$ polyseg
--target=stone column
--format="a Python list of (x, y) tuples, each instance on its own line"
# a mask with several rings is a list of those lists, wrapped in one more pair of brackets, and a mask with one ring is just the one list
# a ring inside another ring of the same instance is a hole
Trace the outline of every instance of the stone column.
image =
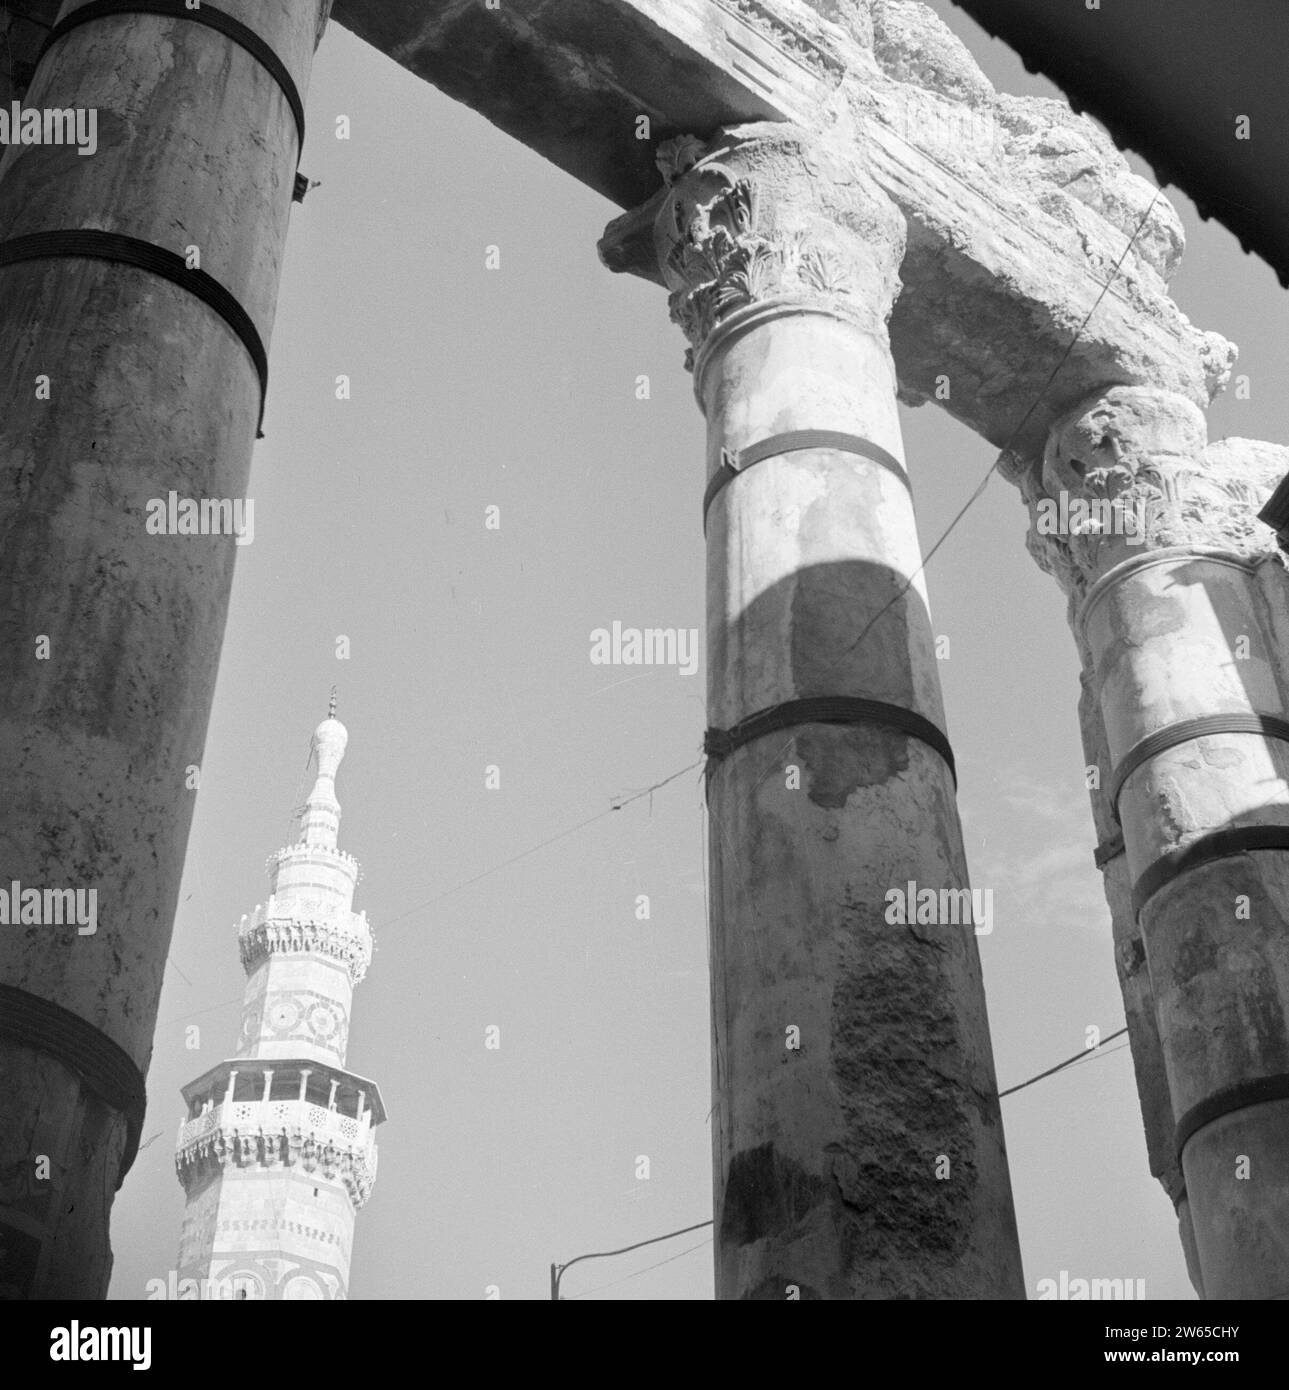
[(1186, 1191), (1174, 1145), (1176, 1124), (1155, 1012), (1154, 999), (1140, 926), (1132, 909), (1132, 890), (1123, 838), (1102, 774), (1112, 766), (1097, 697), (1095, 678), (1085, 651), (1079, 708), (1093, 816), (1098, 838), (1095, 862), (1102, 872), (1104, 891), (1111, 916), (1116, 972), (1121, 990), (1151, 1173), (1158, 1179), (1174, 1207), (1190, 1279), (1199, 1294), (1203, 1296)]
[(1204, 415), (1193, 403), (1168, 391), (1113, 386), (1056, 420), (1043, 458), (1021, 481), (1031, 512), (1031, 549), (1071, 594), (1071, 618), (1089, 676), (1084, 742), (1101, 748), (1101, 833), (1110, 814), (1122, 827), (1124, 894), (1110, 893), (1120, 951), (1143, 952), (1147, 977), (1120, 966), (1153, 1167), (1175, 1198), (1195, 1285), (1209, 1298), (1289, 1298), (1289, 657), (1289, 580), (1271, 534), (1254, 519), (1257, 507), (1285, 471), (1289, 451), (1235, 439), (1207, 446)]
[[(975, 935), (969, 909), (945, 923), (940, 910), (965, 906), (967, 879), (933, 645), (909, 483), (904, 467), (886, 322), (898, 290), (904, 221), (846, 145), (767, 123), (722, 133), (705, 153), (692, 139), (669, 142), (659, 158), (671, 185), (656, 222), (655, 243), (674, 318), (688, 333), (697, 398), (707, 420), (708, 765), (717, 1298), (727, 1299), (1022, 1298), (1023, 1284)], [(936, 917), (906, 922), (903, 906), (908, 890), (935, 890)]]
[(94, 893), (95, 921), (56, 924), (47, 905), (0, 926), (0, 1297), (102, 1298), (112, 1268), (107, 1227), (111, 1199), (137, 1147), (146, 1070), (194, 798), (191, 767), (200, 765), (235, 556), (233, 535), (156, 534), (154, 499), (243, 500), (262, 399), (259, 351), (269, 341), (302, 130), (298, 109), (331, 0), (219, 0), (224, 28), (212, 8), (104, 15), (72, 24), (83, 5), (69, 2), (26, 95), (25, 106), (95, 112), (97, 148), (85, 155), (66, 143), (10, 146), (0, 163), (0, 628), (0, 880), (30, 889)]

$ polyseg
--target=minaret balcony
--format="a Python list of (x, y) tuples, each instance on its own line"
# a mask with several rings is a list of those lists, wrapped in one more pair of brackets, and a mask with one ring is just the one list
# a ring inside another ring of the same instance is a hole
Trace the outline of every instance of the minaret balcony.
[(365, 1203), (377, 1175), (377, 1148), (370, 1110), (355, 1118), (307, 1101), (291, 1100), (226, 1101), (180, 1123), (176, 1148), (176, 1167), (182, 1182), (218, 1166), (295, 1169), (343, 1183), (357, 1207)]
[(257, 906), (253, 913), (243, 917), (239, 925), (239, 951), (242, 963), (248, 974), (272, 954), (313, 952), (341, 960), (347, 965), (352, 983), (357, 984), (364, 978), (372, 957), (372, 937), (365, 913), (344, 912), (333, 915), (321, 910), (306, 918), (282, 914), (278, 902), (271, 898), (268, 907)]

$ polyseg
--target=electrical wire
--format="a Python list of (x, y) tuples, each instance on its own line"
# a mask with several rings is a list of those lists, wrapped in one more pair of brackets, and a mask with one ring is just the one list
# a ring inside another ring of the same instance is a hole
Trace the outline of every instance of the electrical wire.
[[(379, 928), (382, 940), (393, 925), (450, 897), (506, 868), (644, 798), (689, 772), (701, 767), (706, 759), (701, 758), (641, 790), (626, 796), (614, 799), (614, 803), (604, 810), (494, 865), (480, 873), (389, 919)], [(199, 1011), (170, 1018), (157, 1024), (157, 1028), (200, 1016), (242, 1001), (244, 995), (238, 995)]]
[[(999, 1093), (1000, 1100), (1079, 1063), (1093, 1060), (1124, 1050), (1127, 1044), (1103, 1051), (1104, 1044), (1122, 1036), (1128, 1031), (1126, 1026), (1107, 1036), (1095, 1049), (1085, 1049), (1026, 1081)], [(702, 1241), (674, 1255), (617, 1279), (561, 1300), (570, 1301), (586, 1298), (594, 1294), (619, 1285), (676, 1260), (708, 1244), (713, 1237), (709, 1236)], [(599, 1252), (577, 1257), (563, 1265), (555, 1266), (561, 1275), (572, 1265), (583, 1260), (613, 1256), (667, 1240), (714, 1223), (710, 1220), (612, 1251)]]
[(608, 808), (501, 862), (386, 921), (381, 928), (382, 937), (387, 936), (393, 925), (455, 894), (567, 837), (647, 796), (687, 773), (702, 766), (705, 759), (701, 758), (646, 788), (617, 801)]
[(1017, 1085), (1000, 1092), (998, 1098), (1001, 1099), (1024, 1089), (1081, 1061), (1089, 1059), (1097, 1054), (1103, 1044), (1123, 1035), (1128, 1031), (1126, 1026), (1104, 1038), (1096, 1049), (1084, 1049), (1071, 1057)]
[(593, 1294), (626, 1282), (681, 1258), (686, 1255), (711, 1243), (713, 1237), (710, 1235), (703, 1240), (673, 1255), (625, 1276), (621, 1278), (568, 1297), (560, 1301), (573, 1301), (588, 1297)]
[(556, 1264), (554, 1268), (557, 1281), (572, 1266), (587, 1260), (612, 1257), (667, 1240), (713, 1225), (713, 1220), (709, 1219), (683, 1228), (612, 1250), (600, 1252), (591, 1252), (578, 1256), (562, 1264)]

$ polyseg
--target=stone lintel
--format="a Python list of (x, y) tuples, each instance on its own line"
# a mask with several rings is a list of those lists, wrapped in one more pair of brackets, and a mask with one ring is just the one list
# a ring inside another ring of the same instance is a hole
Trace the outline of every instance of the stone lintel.
[[(1014, 99), (997, 96), (950, 32), (924, 6), (878, 7), (868, 28), (843, 5), (782, 0), (507, 0), (493, 11), (480, 0), (336, 0), (331, 17), (407, 69), (471, 108), (621, 207), (640, 209), (616, 224), (601, 250), (609, 267), (660, 282), (650, 245), (650, 200), (659, 195), (656, 144), (688, 131), (708, 140), (720, 127), (771, 119), (822, 128), (844, 111), (861, 119), (860, 141), (875, 177), (910, 221), (903, 291), (889, 325), (902, 396), (909, 403), (934, 399), (998, 447), (1010, 441), (1094, 302), (1127, 235), (1104, 237), (1105, 219), (1053, 217), (1029, 186), (1010, 187), (999, 161), (960, 158), (945, 134), (963, 120), (979, 135), (1026, 119)], [(1024, 425), (1017, 447), (1037, 446), (1054, 417), (1104, 382), (1159, 383), (1204, 406), (1230, 370), (1229, 345), (1192, 327), (1157, 284), (1139, 284), (1131, 259), (1042, 405)], [(33, 51), (57, 7), (51, 0), (12, 0), (9, 36), (17, 61)], [(1082, 158), (1068, 138), (1070, 116), (1050, 116), (1057, 139), (1039, 147), (1054, 169)], [(1057, 170), (1057, 203), (1087, 201), (1082, 171), (1065, 192), (1066, 173)], [(1104, 203), (1125, 205), (1122, 188), (1112, 188)], [(637, 138), (638, 117), (649, 116), (649, 138)], [(19, 72), (11, 95), (21, 97), (26, 85)], [(1026, 102), (1031, 114), (1058, 103)]]
[[(902, 400), (913, 405), (935, 398), (953, 415), (995, 445), (1019, 452), (1041, 450), (1050, 427), (1077, 402), (1107, 382), (1161, 384), (1198, 406), (1207, 405), (1228, 374), (1235, 352), (1220, 336), (1198, 332), (1166, 294), (1154, 291), (1127, 261), (1108, 290), (1104, 287), (1113, 267), (1073, 255), (1057, 224), (999, 207), (998, 202), (917, 149), (879, 120), (867, 121), (863, 151), (870, 174), (908, 219), (907, 247), (899, 274), (904, 287), (891, 315), (889, 329)], [(610, 223), (598, 247), (607, 268), (663, 283), (652, 242), (655, 219), (666, 198), (665, 189)]]
[[(712, 131), (724, 123), (807, 115), (816, 86), (813, 77), (736, 17), (737, 6), (706, 0), (507, 0), (492, 11), (480, 0), (336, 0), (333, 19), (451, 97), (462, 102), (622, 208), (644, 202), (658, 187), (653, 144), (685, 130)], [(636, 138), (638, 117), (650, 118), (649, 138)], [(741, 51), (727, 36), (727, 30), (756, 55)]]

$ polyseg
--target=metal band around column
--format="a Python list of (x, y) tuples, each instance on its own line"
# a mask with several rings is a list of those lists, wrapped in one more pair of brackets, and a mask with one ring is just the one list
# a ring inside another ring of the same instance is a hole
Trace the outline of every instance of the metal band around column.
[(891, 727), (928, 745), (945, 761), (956, 785), (956, 765), (951, 746), (945, 734), (929, 720), (914, 712), (888, 703), (853, 697), (817, 697), (788, 701), (753, 714), (729, 730), (707, 729), (704, 742), (709, 774), (713, 764), (753, 740), (774, 732), (808, 723), (822, 723), (852, 725), (876, 723)]
[(1213, 861), (1252, 851), (1289, 851), (1289, 825), (1253, 825), (1222, 830), (1203, 836), (1183, 848), (1164, 855), (1143, 872), (1134, 885), (1132, 892), (1132, 909), (1137, 918), (1151, 898), (1164, 887), (1186, 872)]
[(1179, 1168), (1184, 1146), (1196, 1132), (1213, 1121), (1231, 1113), (1262, 1103), (1289, 1099), (1289, 1074), (1279, 1074), (1238, 1084), (1222, 1090), (1191, 1108), (1178, 1122), (1175, 1133), (1175, 1147)]
[(125, 1116), (127, 1136), (116, 1185), (118, 1190), (137, 1154), (146, 1105), (146, 1088), (143, 1076), (125, 1051), (81, 1016), (47, 1000), (10, 985), (0, 984), (0, 1039), (46, 1053), (81, 1077), (86, 1089), (101, 1103)]
[(202, 0), (198, 7), (189, 8), (184, 0), (93, 0), (57, 22), (48, 35), (37, 57), (37, 65), (53, 45), (69, 32), (90, 21), (131, 14), (149, 14), (201, 24), (218, 32), (245, 50), (267, 70), (281, 89), (291, 109), (298, 133), (297, 164), (303, 149), (305, 132), (304, 105), (297, 87), (284, 63), (260, 35), (245, 24)]
[(29, 261), (64, 258), (89, 258), (130, 265), (164, 278), (197, 297), (219, 314), (245, 347), (259, 377), (261, 396), (257, 437), (261, 438), (268, 383), (268, 358), (262, 339), (249, 315), (226, 287), (202, 270), (190, 269), (182, 256), (139, 239), (117, 233), (84, 229), (33, 233), (0, 243), (0, 268)]
[(1148, 760), (1177, 745), (1210, 735), (1229, 733), (1250, 734), (1289, 742), (1289, 721), (1273, 715), (1233, 712), (1200, 717), (1177, 722), (1153, 733), (1132, 747), (1119, 762), (1112, 777), (1109, 795), (1115, 818), (1119, 819), (1118, 800), (1126, 780)]
[(741, 473), (756, 463), (791, 452), (813, 449), (828, 449), (857, 455), (879, 464), (898, 477), (905, 487), (909, 487), (908, 475), (895, 457), (874, 443), (857, 435), (829, 430), (796, 430), (770, 437), (736, 452), (723, 449), (721, 465), (709, 481), (703, 497), (702, 510), (704, 534), (711, 504), (723, 489)]

